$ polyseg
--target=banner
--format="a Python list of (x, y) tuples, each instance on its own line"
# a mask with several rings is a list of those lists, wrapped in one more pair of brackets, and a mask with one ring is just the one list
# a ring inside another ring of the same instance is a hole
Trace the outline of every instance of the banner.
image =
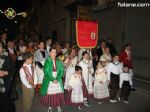
[(83, 48), (95, 48), (97, 44), (98, 40), (98, 24), (97, 22), (85, 21), (76, 21), (76, 38), (78, 46), (78, 47)]

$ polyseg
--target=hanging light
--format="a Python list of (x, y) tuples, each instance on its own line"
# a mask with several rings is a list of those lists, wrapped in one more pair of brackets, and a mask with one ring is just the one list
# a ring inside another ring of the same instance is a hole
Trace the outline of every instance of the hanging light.
[(16, 13), (14, 9), (12, 8), (7, 8), (4, 12), (1, 10), (0, 9), (0, 13), (4, 14), (2, 13), (6, 14), (5, 15), (8, 19), (12, 19), (16, 17), (18, 15), (20, 15), (25, 18), (27, 15), (27, 13), (25, 12)]

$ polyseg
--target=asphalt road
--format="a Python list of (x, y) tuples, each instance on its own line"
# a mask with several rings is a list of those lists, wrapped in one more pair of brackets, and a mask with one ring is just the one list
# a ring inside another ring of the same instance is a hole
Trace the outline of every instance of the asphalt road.
[[(63, 112), (150, 112), (150, 87), (150, 83), (146, 83), (142, 81), (136, 80), (136, 85), (137, 90), (132, 92), (129, 98), (129, 104), (126, 104), (122, 102), (118, 102), (113, 104), (109, 102), (105, 102), (101, 104), (97, 104), (97, 102), (95, 100), (91, 99), (89, 100), (90, 104), (90, 107), (85, 107), (84, 105), (82, 110), (78, 110), (76, 107), (68, 106), (62, 106), (62, 108)], [(39, 94), (35, 94), (33, 105), (32, 112), (47, 112), (47, 107), (42, 106), (40, 103), (40, 96)], [(16, 104), (17, 112), (22, 112), (22, 93), (20, 89), (19, 91), (19, 100), (16, 101)], [(55, 108), (54, 111), (55, 112), (57, 112)], [(149, 89), (147, 89), (148, 87)]]

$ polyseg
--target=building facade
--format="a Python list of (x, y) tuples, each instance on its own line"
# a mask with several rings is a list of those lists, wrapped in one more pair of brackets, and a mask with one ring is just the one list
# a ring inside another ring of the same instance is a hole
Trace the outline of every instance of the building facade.
[(76, 42), (75, 33), (75, 21), (78, 19), (87, 19), (95, 21), (98, 21), (99, 25), (99, 41), (103, 38), (113, 38), (114, 44), (116, 47), (118, 51), (120, 51), (123, 45), (128, 42), (132, 44), (133, 49), (134, 65), (134, 70), (135, 76), (149, 80), (150, 80), (150, 69), (149, 71), (150, 65), (150, 54), (147, 49), (150, 49), (149, 42), (150, 44), (150, 31), (149, 33), (150, 25), (150, 9), (146, 7), (144, 8), (124, 8), (118, 7), (117, 1), (115, 0), (45, 0), (45, 2), (41, 5), (39, 5), (39, 22), (38, 20), (39, 27), (39, 31), (44, 37), (48, 36), (52, 36), (54, 40), (61, 42), (68, 41), (72, 44), (75, 40)]

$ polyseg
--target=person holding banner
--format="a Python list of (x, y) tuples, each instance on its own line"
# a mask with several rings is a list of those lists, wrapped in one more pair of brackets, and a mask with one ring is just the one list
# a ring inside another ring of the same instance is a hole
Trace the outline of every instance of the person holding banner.
[[(84, 104), (85, 106), (89, 106), (89, 104), (87, 98), (93, 96), (93, 88), (92, 81), (93, 77), (92, 79), (92, 75), (94, 72), (93, 67), (92, 60), (89, 59), (89, 55), (87, 51), (84, 51), (82, 54), (82, 59), (79, 63), (79, 66), (83, 67), (82, 68), (82, 73), (85, 85), (83, 89), (84, 99)], [(85, 93), (87, 90), (87, 94)]]

